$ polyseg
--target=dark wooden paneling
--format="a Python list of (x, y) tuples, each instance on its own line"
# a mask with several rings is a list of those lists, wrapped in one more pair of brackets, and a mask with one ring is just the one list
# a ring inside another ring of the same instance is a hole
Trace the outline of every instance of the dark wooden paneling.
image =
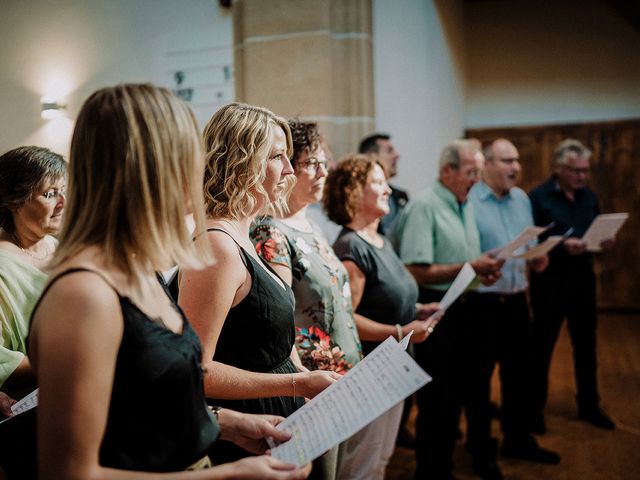
[(615, 249), (597, 256), (596, 269), (599, 285), (598, 305), (603, 308), (640, 309), (640, 294), (636, 291), (640, 284), (640, 251), (638, 240), (640, 232), (640, 120), (526, 127), (473, 129), (466, 130), (466, 136), (477, 138), (484, 144), (496, 138), (503, 137), (512, 141), (520, 151), (523, 173), (521, 185), (526, 192), (549, 177), (552, 169), (552, 152), (559, 142), (566, 138), (576, 138), (593, 150), (590, 186), (598, 193), (603, 213), (629, 211), (630, 217), (620, 233)]

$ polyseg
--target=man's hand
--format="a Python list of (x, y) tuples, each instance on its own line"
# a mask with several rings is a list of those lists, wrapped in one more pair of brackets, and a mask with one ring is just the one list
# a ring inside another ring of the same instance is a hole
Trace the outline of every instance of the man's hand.
[(291, 436), (291, 433), (274, 428), (285, 419), (279, 416), (269, 415), (246, 414), (224, 408), (219, 411), (218, 418), (220, 426), (222, 439), (232, 441), (246, 450), (255, 454), (263, 454), (268, 448), (266, 438), (270, 437), (280, 443), (289, 440)]
[(502, 275), (500, 271), (498, 270), (497, 272), (484, 275), (478, 275), (478, 277), (480, 281), (483, 285), (488, 286), (493, 285)]
[(602, 250), (607, 250), (611, 249), (614, 245), (616, 241), (615, 237), (612, 238), (604, 240), (600, 243), (600, 246)]
[[(487, 254), (484, 254), (472, 261), (470, 263), (477, 275), (481, 276), (488, 276), (498, 274), (500, 269), (504, 263), (505, 259), (496, 259)], [(497, 278), (493, 281), (497, 280)]]
[(583, 254), (586, 250), (586, 242), (580, 239), (572, 237), (565, 240), (563, 244), (565, 249), (567, 250), (570, 255), (579, 255)]
[(549, 261), (548, 255), (545, 254), (541, 256), (533, 258), (527, 262), (529, 266), (534, 272), (539, 273), (543, 271), (548, 267)]

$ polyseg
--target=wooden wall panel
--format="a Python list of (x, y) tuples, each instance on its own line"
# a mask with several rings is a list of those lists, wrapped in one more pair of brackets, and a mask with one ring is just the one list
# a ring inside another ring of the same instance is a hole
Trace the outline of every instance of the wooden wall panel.
[(620, 233), (614, 250), (597, 255), (596, 270), (599, 285), (598, 304), (601, 308), (640, 310), (640, 243), (638, 239), (640, 235), (640, 120), (622, 121), (528, 127), (469, 129), (465, 132), (467, 137), (479, 138), (484, 144), (496, 138), (503, 137), (512, 141), (520, 151), (523, 172), (521, 186), (526, 192), (549, 177), (552, 169), (552, 153), (557, 144), (565, 138), (576, 138), (593, 150), (590, 185), (599, 196), (603, 213), (629, 211), (630, 217)]

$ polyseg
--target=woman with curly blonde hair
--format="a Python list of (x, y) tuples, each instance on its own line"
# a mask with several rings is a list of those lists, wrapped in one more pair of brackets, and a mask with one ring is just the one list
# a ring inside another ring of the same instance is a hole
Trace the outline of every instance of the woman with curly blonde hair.
[[(256, 253), (249, 236), (250, 225), (256, 215), (278, 207), (279, 202), (285, 199), (293, 182), (293, 171), (289, 159), (291, 152), (291, 134), (287, 122), (266, 109), (235, 102), (224, 107), (215, 114), (205, 128), (206, 163), (204, 187), (207, 235), (213, 264), (204, 270), (181, 272), (179, 302), (191, 320), (203, 343), (205, 363), (205, 393), (211, 404), (251, 413), (267, 413), (288, 416), (302, 404), (303, 397), (312, 398), (340, 377), (333, 372), (307, 371), (301, 365), (294, 346), (294, 300), (292, 290)], [(214, 461), (227, 461), (247, 455), (232, 444), (222, 454), (216, 445)]]

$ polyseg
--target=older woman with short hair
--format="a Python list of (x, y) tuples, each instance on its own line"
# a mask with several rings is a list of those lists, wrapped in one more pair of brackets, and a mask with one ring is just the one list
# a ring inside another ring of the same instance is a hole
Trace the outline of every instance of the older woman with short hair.
[(27, 355), (26, 342), (31, 311), (44, 286), (47, 276), (43, 270), (53, 256), (57, 242), (53, 235), (58, 233), (62, 225), (62, 215), (65, 203), (67, 165), (61, 156), (45, 148), (33, 146), (25, 146), (8, 151), (0, 157), (0, 323), (0, 387), (19, 398), (36, 384)]
[[(371, 352), (377, 345), (391, 335), (399, 341), (412, 331), (411, 343), (424, 342), (433, 329), (435, 320), (426, 318), (438, 310), (438, 304), (418, 304), (418, 286), (385, 237), (377, 232), (380, 219), (389, 212), (388, 200), (390, 191), (382, 165), (374, 159), (363, 155), (351, 155), (340, 161), (335, 169), (329, 173), (325, 186), (324, 207), (330, 219), (344, 227), (333, 246), (336, 254), (342, 261), (349, 274), (352, 299), (356, 323), (365, 354)], [(372, 423), (371, 432), (364, 441), (368, 443), (369, 457), (362, 460), (373, 463), (374, 474), (371, 478), (383, 479), (386, 466), (392, 454), (404, 404), (400, 403)]]

